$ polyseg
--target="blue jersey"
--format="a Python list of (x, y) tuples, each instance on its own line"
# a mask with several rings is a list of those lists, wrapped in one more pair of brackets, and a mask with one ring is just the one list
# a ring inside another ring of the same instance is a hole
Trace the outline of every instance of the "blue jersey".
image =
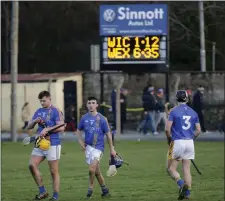
[(174, 107), (171, 111), (168, 119), (169, 121), (173, 121), (172, 127), (171, 128), (172, 140), (187, 139), (192, 139), (194, 138), (195, 124), (200, 122), (197, 114), (193, 109), (189, 107), (185, 104), (181, 104), (178, 106)]
[(102, 115), (99, 113), (95, 116), (94, 116), (89, 113), (85, 113), (87, 114), (83, 115), (78, 126), (79, 131), (80, 130), (83, 130), (85, 134), (85, 144), (88, 145), (92, 146), (99, 150), (104, 151), (104, 138), (105, 134), (109, 132), (110, 130), (107, 119)]
[[(34, 120), (39, 117), (44, 121), (47, 127), (51, 127), (55, 126), (57, 121), (62, 121), (64, 120), (62, 112), (60, 110), (53, 106), (49, 107), (51, 108), (40, 108), (37, 110), (32, 118), (32, 120)], [(51, 145), (58, 145), (60, 144), (59, 133), (55, 132), (56, 133), (52, 132), (50, 136), (50, 139)], [(38, 124), (38, 128), (37, 132), (40, 133), (44, 128), (44, 126)]]

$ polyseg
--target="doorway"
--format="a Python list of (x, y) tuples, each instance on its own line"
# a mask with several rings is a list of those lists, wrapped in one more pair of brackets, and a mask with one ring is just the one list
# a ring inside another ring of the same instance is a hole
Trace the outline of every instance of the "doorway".
[[(74, 117), (75, 128), (77, 125), (77, 85), (76, 81), (70, 80), (68, 81), (64, 81), (64, 91), (63, 89), (64, 95), (64, 103), (65, 119), (66, 123), (68, 123), (67, 121), (69, 120), (71, 116), (75, 116)], [(75, 107), (75, 110), (72, 112), (70, 112), (70, 107), (73, 106)]]

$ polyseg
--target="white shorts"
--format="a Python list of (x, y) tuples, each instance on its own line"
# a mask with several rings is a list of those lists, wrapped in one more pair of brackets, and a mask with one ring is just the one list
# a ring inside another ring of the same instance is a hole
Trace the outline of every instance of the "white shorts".
[(100, 162), (101, 159), (103, 154), (102, 151), (99, 150), (94, 148), (89, 145), (86, 146), (85, 155), (87, 164), (89, 164), (89, 166), (92, 162), (92, 161), (96, 160)]
[(171, 142), (167, 155), (168, 159), (179, 160), (186, 159), (194, 159), (195, 157), (194, 141), (192, 140), (176, 140)]
[(61, 145), (53, 145), (55, 146), (50, 146), (49, 150), (45, 151), (42, 150), (38, 148), (34, 148), (31, 154), (32, 155), (38, 156), (42, 156), (46, 157), (46, 158), (48, 161), (59, 160), (61, 155)]

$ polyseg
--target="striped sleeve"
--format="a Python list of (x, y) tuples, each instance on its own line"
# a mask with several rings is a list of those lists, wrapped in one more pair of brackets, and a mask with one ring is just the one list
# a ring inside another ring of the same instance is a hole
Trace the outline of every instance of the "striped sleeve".
[(103, 128), (102, 129), (104, 134), (108, 133), (109, 131), (110, 133), (110, 129), (107, 118), (106, 117), (102, 118), (104, 119), (103, 124)]
[(62, 112), (62, 111), (57, 108), (55, 108), (55, 121), (64, 121), (64, 116)]

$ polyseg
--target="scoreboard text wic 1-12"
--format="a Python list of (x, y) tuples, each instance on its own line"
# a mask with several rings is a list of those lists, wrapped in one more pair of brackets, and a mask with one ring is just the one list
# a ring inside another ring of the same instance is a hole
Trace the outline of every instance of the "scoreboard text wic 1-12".
[(166, 61), (166, 46), (167, 41), (166, 40), (166, 36), (161, 36), (153, 35), (151, 36), (113, 36), (103, 37), (102, 40), (102, 60), (103, 64), (112, 64), (133, 63), (165, 63)]

